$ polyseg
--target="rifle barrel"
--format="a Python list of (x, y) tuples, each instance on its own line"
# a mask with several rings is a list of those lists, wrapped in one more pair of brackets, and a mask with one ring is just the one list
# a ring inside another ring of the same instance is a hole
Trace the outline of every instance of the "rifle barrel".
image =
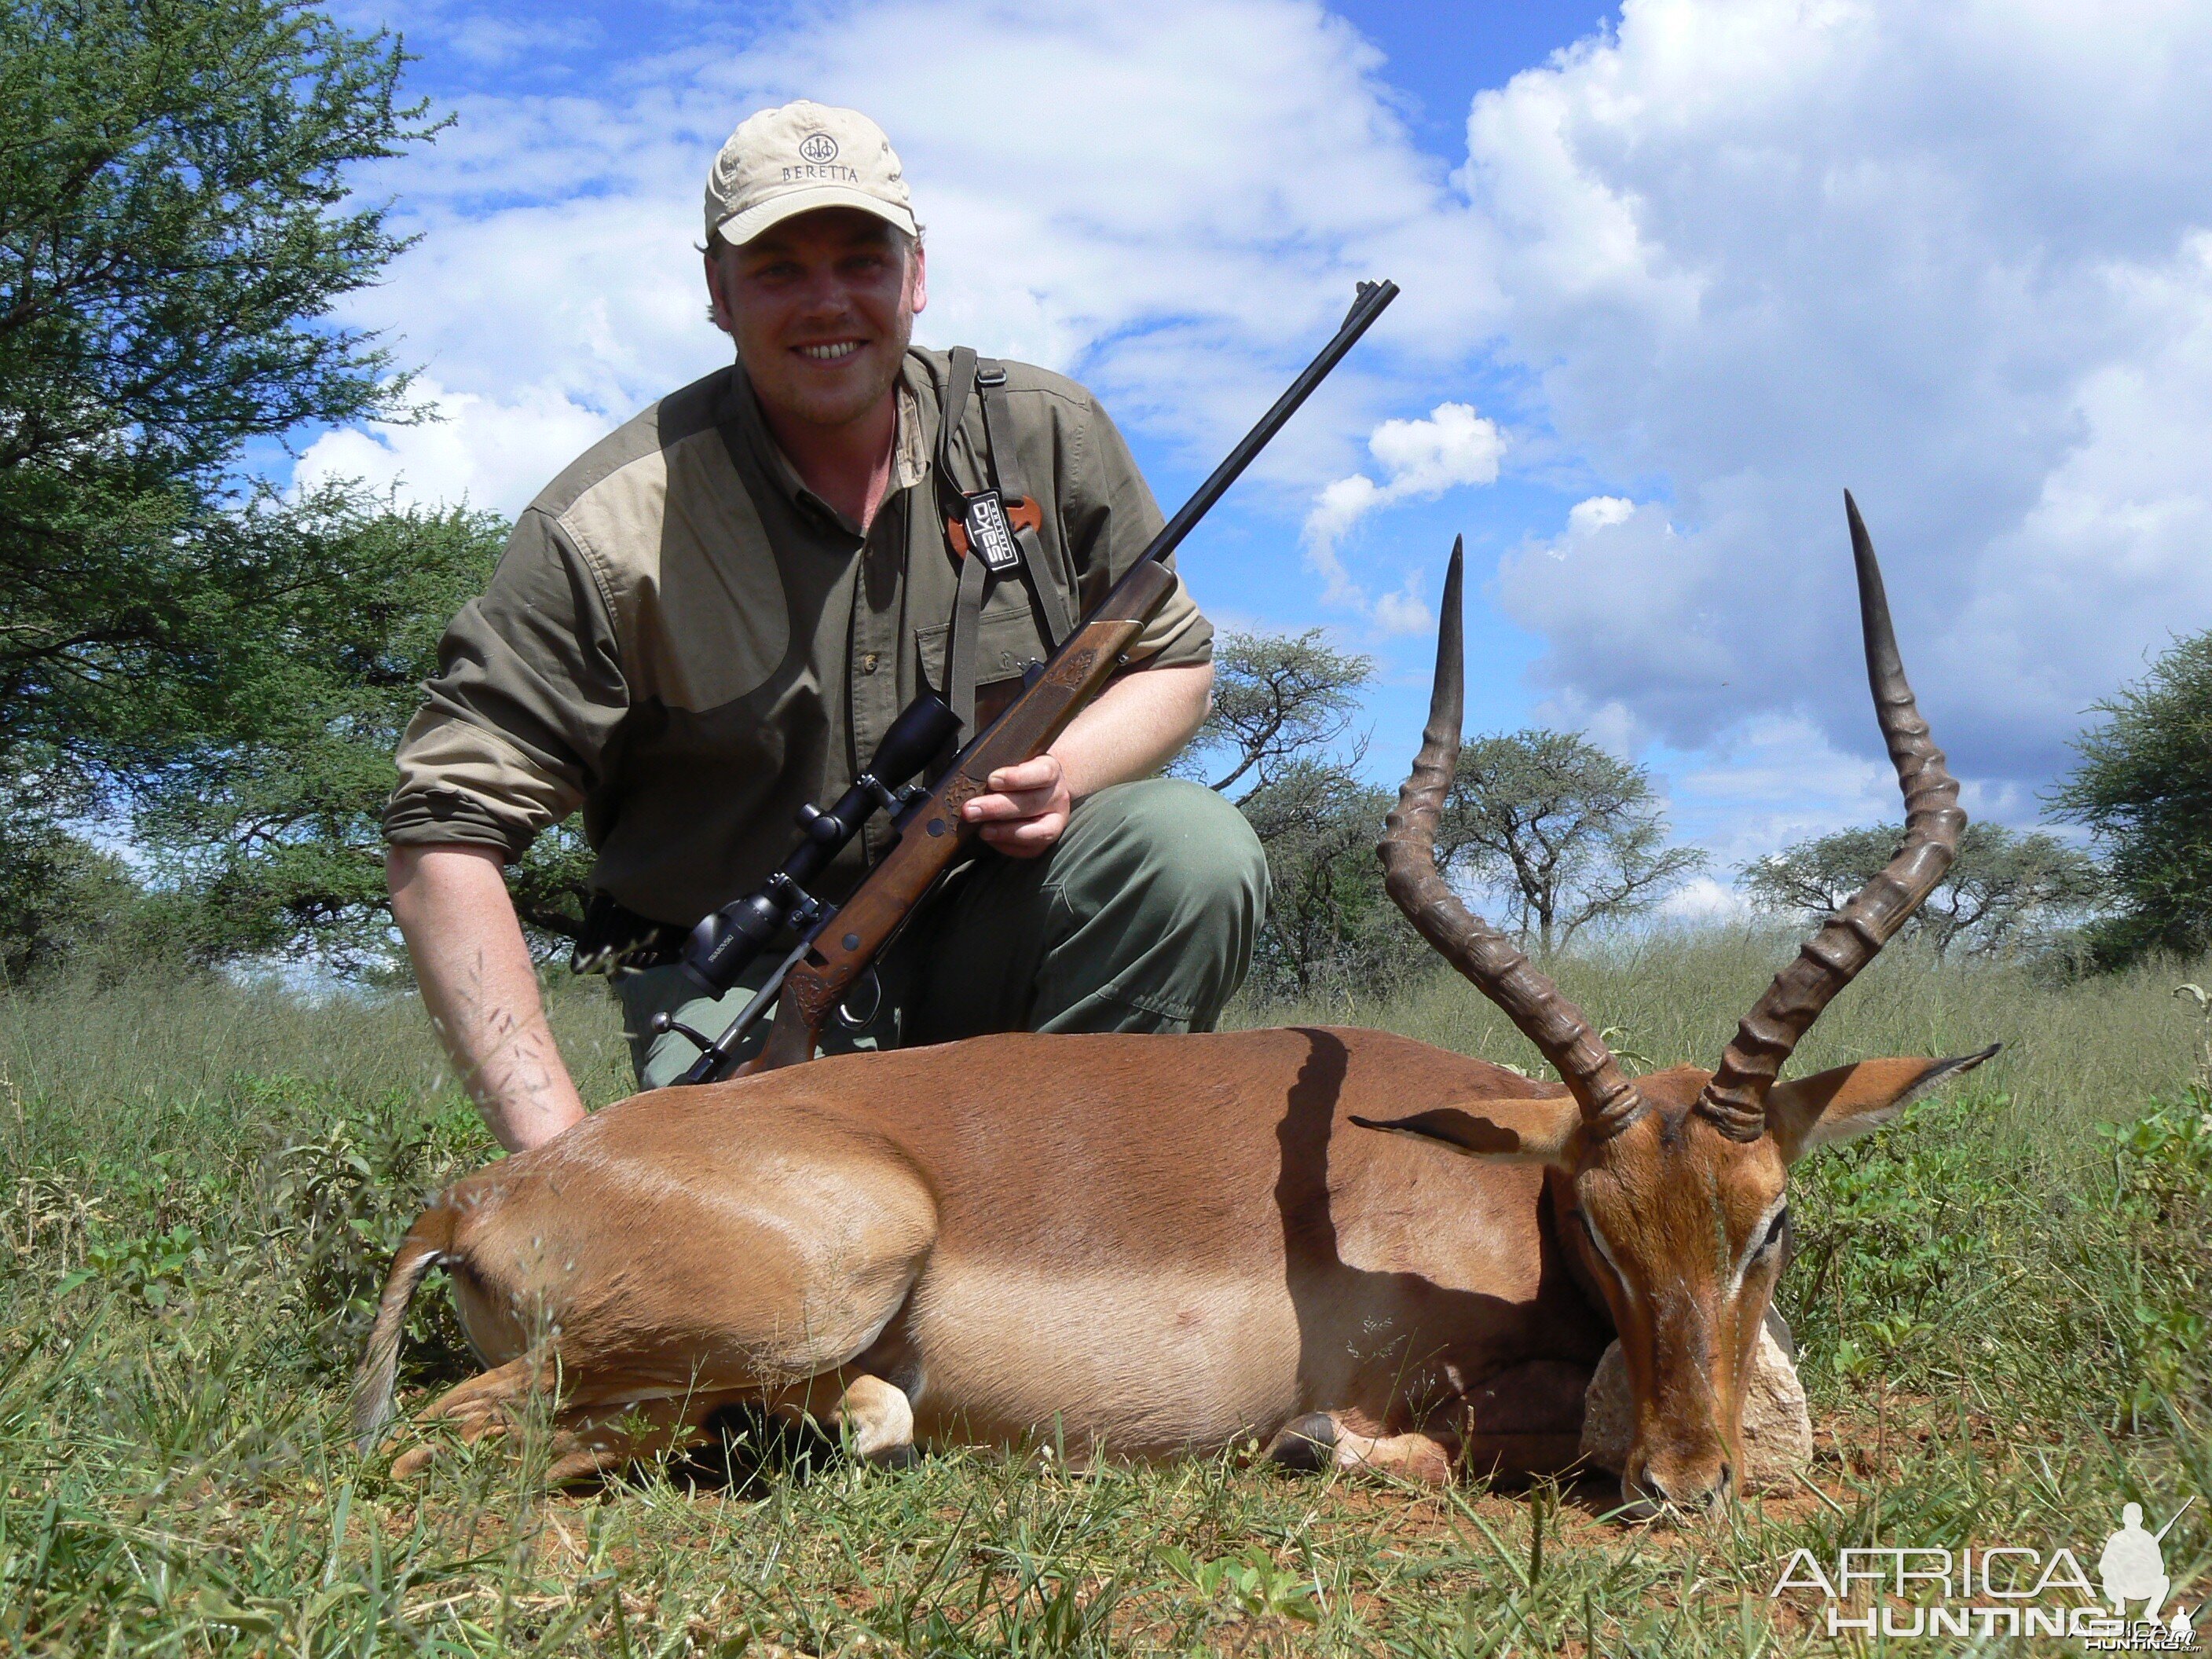
[(1401, 291), (1393, 281), (1359, 283), (1358, 297), (1337, 334), (1184, 504), (1146, 550), (1140, 559), (1164, 559), (1174, 550), (1370, 327)]
[(2195, 1495), (2191, 1494), (2172, 1518), (2154, 1534), (2154, 1542), (2161, 1540), (2195, 1501)]

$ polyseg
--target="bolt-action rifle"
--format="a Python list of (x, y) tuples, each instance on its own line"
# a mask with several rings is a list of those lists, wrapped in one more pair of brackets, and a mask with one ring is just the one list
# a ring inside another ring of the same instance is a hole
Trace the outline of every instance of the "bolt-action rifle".
[[(799, 933), (799, 941), (720, 1036), (712, 1040), (661, 1015), (652, 1023), (655, 1032), (678, 1031), (702, 1049), (682, 1083), (712, 1083), (733, 1074), (743, 1040), (772, 1005), (776, 1013), (767, 1042), (748, 1072), (799, 1063), (813, 1057), (822, 1028), (923, 898), (972, 841), (975, 829), (960, 816), (967, 801), (988, 793), (990, 775), (1042, 753), (1124, 663), (1125, 653), (1171, 590), (1175, 578), (1162, 564), (1399, 293), (1395, 284), (1363, 282), (1340, 330), (1043, 664), (1034, 665), (1011, 702), (927, 787), (897, 787), (922, 767), (958, 724), (946, 704), (927, 692), (902, 714), (860, 779), (829, 811), (801, 809), (802, 845), (763, 888), (705, 918), (687, 943), (683, 966), (687, 977), (714, 995), (723, 994), (786, 927)], [(804, 887), (878, 808), (893, 811), (894, 843), (840, 908), (817, 901)], [(990, 529), (989, 500), (971, 499), (969, 536)]]

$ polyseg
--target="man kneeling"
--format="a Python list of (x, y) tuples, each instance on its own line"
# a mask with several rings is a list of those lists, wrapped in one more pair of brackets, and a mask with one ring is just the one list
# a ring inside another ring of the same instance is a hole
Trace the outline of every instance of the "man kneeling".
[[(1118, 431), (1084, 388), (1044, 370), (912, 346), (913, 319), (926, 305), (925, 252), (899, 163), (882, 131), (861, 114), (801, 101), (751, 116), (721, 149), (707, 183), (705, 274), (714, 321), (735, 343), (736, 362), (651, 406), (568, 467), (524, 512), (488, 591), (458, 616), (397, 759), (401, 778), (384, 818), (393, 906), (432, 1017), (489, 1127), (510, 1150), (538, 1146), (585, 1115), (546, 1025), (532, 963), (501, 872), (539, 831), (580, 807), (595, 859), (594, 946), (621, 946), (618, 982), (641, 1087), (673, 1082), (695, 1055), (681, 1036), (648, 1034), (655, 1013), (719, 1030), (750, 990), (708, 1000), (675, 967), (683, 937), (702, 915), (757, 885), (790, 850), (797, 808), (840, 794), (896, 715), (925, 686), (947, 696), (973, 729), (1143, 551), (1163, 520)], [(987, 849), (930, 900), (878, 968), (883, 994), (863, 1027), (832, 1044), (892, 1047), (1000, 1031), (1207, 1030), (1243, 978), (1266, 897), (1265, 860), (1242, 816), (1208, 790), (1156, 775), (1199, 728), (1210, 697), (1212, 629), (1179, 581), (1107, 689), (1044, 755), (1000, 771), (963, 811)], [(945, 504), (987, 485), (1025, 502), (1019, 568), (965, 585)], [(888, 844), (879, 819), (831, 866), (817, 896), (840, 901)]]

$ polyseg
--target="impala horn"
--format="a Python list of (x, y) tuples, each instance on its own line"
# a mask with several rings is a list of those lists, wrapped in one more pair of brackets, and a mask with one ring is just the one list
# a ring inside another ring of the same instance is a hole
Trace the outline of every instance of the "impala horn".
[(1455, 538), (1443, 592), (1432, 702), (1423, 743), (1378, 848), (1390, 896), (1419, 933), (1502, 1010), (1554, 1066), (1579, 1105), (1589, 1133), (1601, 1139), (1617, 1133), (1645, 1110), (1646, 1103), (1584, 1014), (1507, 937), (1468, 909), (1451, 890), (1436, 866), (1433, 844), (1439, 813), (1452, 785), (1462, 735), (1464, 673), (1462, 604), (1463, 545)]
[(1919, 712), (1900, 661), (1875, 553), (1855, 501), (1846, 490), (1845, 503), (1856, 568), (1869, 678), (1880, 726), (1899, 781), (1906, 810), (1905, 835), (1888, 865), (1834, 915), (1779, 974), (1745, 1019), (1693, 1109), (1731, 1139), (1754, 1142), (1767, 1132), (1766, 1100), (1780, 1068), (1825, 1007), (1875, 956), (1940, 882), (1952, 862), (1967, 818), (1957, 804), (1959, 788)]

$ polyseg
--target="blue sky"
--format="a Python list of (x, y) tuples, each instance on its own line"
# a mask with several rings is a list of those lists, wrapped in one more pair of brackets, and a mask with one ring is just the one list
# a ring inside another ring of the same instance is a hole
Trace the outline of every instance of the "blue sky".
[(1909, 666), (1977, 811), (2026, 823), (2088, 710), (2173, 635), (2212, 626), (2212, 18), (2200, 4), (1899, 4), (1865, 0), (1656, 0), (1622, 6), (1316, 4), (1291, 0), (1122, 0), (1110, 5), (843, 0), (797, 14), (687, 5), (510, 7), (347, 0), (348, 20), (401, 29), (419, 58), (412, 84), (457, 118), (436, 146), (372, 176), (422, 240), (349, 319), (385, 330), (448, 418), (434, 428), (325, 435), (302, 465), (512, 512), (594, 436), (722, 358), (696, 290), (699, 183), (720, 139), (750, 110), (798, 94), (868, 108), (892, 133), (931, 233), (933, 299), (921, 335), (1063, 368), (1101, 392), (1170, 509), (1335, 324), (1358, 276), (1391, 276), (1406, 297), (1184, 551), (1200, 604), (1229, 625), (1314, 628), (1376, 658), (1374, 770), (1394, 774), (1419, 729), (1436, 588), (1455, 532), (1471, 550), (1470, 729), (1565, 724), (1655, 766), (1680, 829), (1729, 865), (1800, 835), (1896, 812), (1855, 655), (1840, 492), (1854, 488), (1885, 556)]

